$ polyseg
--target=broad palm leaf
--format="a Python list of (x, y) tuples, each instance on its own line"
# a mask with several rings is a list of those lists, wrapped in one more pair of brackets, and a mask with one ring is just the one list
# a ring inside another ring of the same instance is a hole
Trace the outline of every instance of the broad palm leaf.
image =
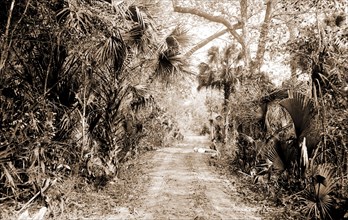
[(298, 144), (299, 143), (302, 143), (304, 138), (306, 138), (306, 145), (308, 149), (309, 155), (311, 155), (312, 151), (316, 146), (319, 142), (320, 133), (317, 128), (318, 125), (317, 120), (317, 111), (312, 100), (308, 97), (300, 93), (294, 93), (293, 96), (288, 98), (281, 101), (280, 104), (282, 106), (288, 111), (293, 121)]
[(320, 164), (312, 169), (311, 177), (312, 177), (313, 186), (305, 191), (304, 195), (302, 198), (305, 203), (304, 211), (305, 211), (308, 217), (312, 217), (322, 219), (332, 219), (329, 213), (332, 206), (332, 199), (330, 195), (332, 192), (336, 184), (334, 177), (334, 170), (330, 165), (326, 164)]
[(274, 169), (280, 173), (290, 168), (292, 164), (292, 162), (296, 161), (297, 156), (298, 152), (295, 146), (292, 146), (291, 143), (283, 142), (279, 141), (276, 137), (272, 137), (267, 143), (267, 147), (264, 152), (264, 156), (269, 160), (271, 161), (274, 168)]

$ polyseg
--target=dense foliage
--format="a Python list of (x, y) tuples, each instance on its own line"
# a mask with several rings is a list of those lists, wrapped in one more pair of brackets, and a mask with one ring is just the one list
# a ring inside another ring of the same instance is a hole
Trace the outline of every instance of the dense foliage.
[(103, 1), (66, 1), (62, 0), (52, 1), (9, 1), (2, 2), (1, 13), (1, 32), (0, 107), (0, 200), (27, 200), (37, 192), (58, 181), (62, 181), (68, 176), (83, 176), (91, 182), (96, 182), (99, 188), (108, 180), (117, 175), (118, 167), (133, 154), (166, 145), (166, 141), (182, 138), (171, 116), (162, 109), (153, 95), (157, 88), (150, 88), (155, 70), (160, 63), (157, 59), (159, 54), (165, 53), (169, 47), (164, 40), (160, 40), (157, 28), (150, 14), (149, 8), (157, 9), (154, 2), (147, 6), (127, 3), (113, 4)]
[[(236, 169), (253, 177), (253, 183), (258, 186), (268, 186), (255, 188), (256, 191), (264, 190), (276, 204), (292, 208), (283, 213), (285, 218), (301, 218), (301, 215), (312, 219), (342, 218), (347, 211), (347, 196), (348, 149), (346, 144), (348, 139), (347, 109), (348, 85), (346, 57), (347, 53), (347, 29), (346, 14), (336, 5), (315, 5), (316, 12), (311, 12), (312, 2), (291, 2), (291, 1), (273, 6), (277, 13), (273, 13), (274, 17), (281, 17), (287, 27), (293, 31), (293, 23), (301, 24), (304, 15), (311, 16), (315, 21), (298, 27), (298, 35), (282, 40), (286, 37), (277, 31), (284, 30), (279, 21), (272, 22), (269, 33), (276, 38), (267, 40), (272, 47), (267, 48), (265, 57), (278, 55), (284, 58), (289, 57), (290, 61), (285, 61), (291, 68), (291, 78), (284, 80), (281, 86), (277, 87), (270, 81), (269, 72), (248, 72), (247, 64), (240, 61), (240, 51), (237, 46), (220, 48), (213, 46), (207, 52), (207, 62), (199, 64), (199, 87), (218, 89), (224, 99), (220, 113), (224, 115), (225, 145)], [(291, 9), (300, 16), (292, 19), (284, 10)], [(225, 56), (231, 48), (235, 48), (231, 56)], [(320, 14), (324, 9), (332, 13), (324, 15)]]
[[(95, 184), (98, 188), (117, 175), (120, 166), (133, 155), (157, 148), (184, 139), (179, 127), (194, 125), (191, 129), (210, 136), (215, 144), (219, 142), (219, 151), (231, 159), (235, 169), (252, 178), (256, 191), (265, 193), (276, 205), (286, 207), (283, 218), (305, 218), (314, 219), (341, 218), (347, 212), (348, 192), (348, 77), (347, 73), (348, 31), (346, 11), (341, 9), (347, 5), (341, 1), (288, 1), (284, 2), (236, 1), (172, 1), (174, 12), (194, 15), (224, 26), (227, 30), (220, 31), (200, 42), (190, 50), (189, 29), (181, 25), (168, 28), (170, 34), (163, 34), (165, 27), (155, 22), (154, 14), (167, 18), (157, 1), (126, 1), (82, 0), (26, 1), (4, 0), (0, 12), (0, 201), (26, 201), (41, 194), (44, 202), (53, 201), (42, 193), (57, 182), (62, 182), (70, 177)], [(188, 62), (191, 54), (225, 32), (230, 34), (223, 46), (212, 46), (207, 51), (207, 60), (197, 66), (198, 91), (216, 90), (206, 94), (205, 103), (188, 91), (194, 85), (177, 79), (191, 80), (195, 74)], [(290, 78), (281, 78), (281, 70), (262, 68), (265, 63), (279, 64), (280, 60), (290, 69)], [(283, 82), (278, 88), (272, 81), (274, 74)], [(203, 114), (201, 109), (210, 111)], [(198, 105), (189, 107), (187, 103)]]

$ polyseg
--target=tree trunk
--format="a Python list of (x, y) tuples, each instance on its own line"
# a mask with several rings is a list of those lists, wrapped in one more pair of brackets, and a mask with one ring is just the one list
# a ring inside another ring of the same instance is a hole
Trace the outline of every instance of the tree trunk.
[(260, 69), (263, 63), (264, 56), (267, 38), (267, 36), (269, 32), (269, 26), (271, 19), (271, 15), (273, 4), (272, 0), (267, 0), (266, 6), (266, 10), (265, 14), (264, 21), (261, 27), (258, 45), (258, 47), (255, 60), (253, 66), (252, 70), (258, 72), (260, 72)]
[[(289, 42), (293, 41), (295, 38), (295, 33), (294, 24), (291, 22), (287, 22), (286, 24), (288, 28), (289, 32)], [(290, 61), (291, 77), (292, 79), (296, 77), (296, 60), (292, 58), (291, 57)]]
[(7, 59), (8, 53), (11, 43), (11, 42), (9, 39), (9, 31), (12, 17), (12, 13), (14, 8), (15, 2), (15, 0), (12, 0), (10, 8), (8, 13), (8, 17), (5, 31), (3, 44), (2, 47), (2, 51), (0, 55), (0, 73), (1, 71), (5, 65)]
[(218, 32), (214, 34), (203, 40), (190, 49), (184, 56), (188, 58), (189, 57), (198, 50), (203, 47), (211, 41), (223, 35), (228, 32), (228, 29), (224, 29), (224, 30)]
[[(242, 38), (240, 38), (244, 41), (244, 45), (247, 38), (247, 35), (248, 31), (246, 25), (248, 19), (248, 15), (247, 11), (248, 7), (248, 3), (247, 0), (240, 0), (241, 14), (241, 20)], [(250, 61), (250, 50), (249, 46), (246, 45), (243, 51), (242, 50), (244, 59), (245, 67), (248, 69)]]
[(225, 143), (227, 143), (228, 139), (228, 128), (229, 124), (228, 117), (228, 105), (229, 99), (231, 92), (231, 85), (230, 85), (226, 83), (224, 85), (224, 95), (223, 112), (223, 118), (224, 126), (223, 135)]

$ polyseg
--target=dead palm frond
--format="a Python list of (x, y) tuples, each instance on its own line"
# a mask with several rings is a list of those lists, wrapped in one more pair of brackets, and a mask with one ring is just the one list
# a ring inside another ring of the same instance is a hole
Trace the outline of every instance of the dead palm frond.
[(0, 171), (1, 169), (2, 173), (0, 177), (4, 182), (5, 183), (4, 186), (9, 189), (11, 189), (13, 195), (18, 196), (19, 191), (18, 186), (18, 184), (20, 184), (23, 182), (21, 178), (20, 177), (20, 170), (14, 166), (12, 162), (11, 161), (6, 163), (1, 164)]
[(10, 162), (13, 158), (13, 154), (14, 156), (17, 152), (18, 154), (19, 149), (13, 148), (15, 147), (10, 148), (12, 147), (7, 147), (6, 149), (6, 147), (0, 151), (0, 164), (7, 162)]

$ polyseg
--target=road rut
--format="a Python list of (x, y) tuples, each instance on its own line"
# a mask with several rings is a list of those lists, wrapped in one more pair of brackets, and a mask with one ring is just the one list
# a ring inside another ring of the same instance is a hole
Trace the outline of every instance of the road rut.
[(237, 191), (232, 182), (214, 172), (214, 168), (208, 165), (209, 154), (194, 152), (195, 147), (207, 148), (209, 143), (206, 137), (198, 136), (187, 136), (184, 142), (171, 147), (163, 148), (155, 151), (146, 163), (143, 179), (142, 188), (140, 195), (135, 195), (136, 199), (133, 201), (132, 208), (118, 207), (118, 214), (110, 216), (107, 219), (213, 219), (262, 219), (258, 212), (260, 207), (255, 207), (249, 206), (243, 203), (241, 196)]

